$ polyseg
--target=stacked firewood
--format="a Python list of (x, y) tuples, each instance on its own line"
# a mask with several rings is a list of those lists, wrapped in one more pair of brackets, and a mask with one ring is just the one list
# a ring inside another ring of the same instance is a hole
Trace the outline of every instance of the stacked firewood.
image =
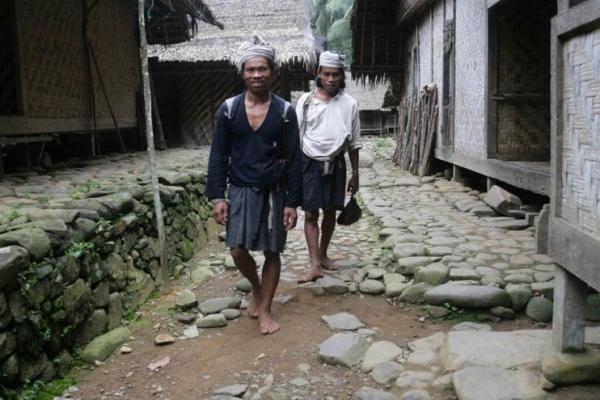
[(394, 163), (403, 169), (420, 176), (428, 174), (433, 153), (434, 143), (437, 130), (438, 108), (438, 100), (437, 87), (433, 85), (425, 85), (417, 96), (405, 97), (401, 102), (398, 109), (398, 129), (396, 137), (397, 144), (393, 159)]

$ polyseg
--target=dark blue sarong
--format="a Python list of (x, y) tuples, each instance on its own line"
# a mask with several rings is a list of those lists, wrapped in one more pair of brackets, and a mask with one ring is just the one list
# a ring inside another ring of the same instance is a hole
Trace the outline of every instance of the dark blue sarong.
[(230, 185), (229, 190), (229, 206), (226, 239), (226, 245), (231, 248), (239, 247), (254, 251), (265, 251), (280, 253), (284, 250), (287, 235), (283, 223), (283, 216), (285, 196), (285, 190), (258, 189), (251, 187), (245, 187)]

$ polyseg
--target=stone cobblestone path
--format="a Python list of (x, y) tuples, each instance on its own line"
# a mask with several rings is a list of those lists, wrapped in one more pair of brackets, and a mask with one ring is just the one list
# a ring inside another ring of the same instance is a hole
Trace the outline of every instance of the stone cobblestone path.
[[(289, 234), (287, 248), (282, 260), (281, 284), (274, 303), (274, 316), (282, 325), (282, 331), (270, 336), (259, 335), (256, 323), (244, 313), (249, 287), (236, 270), (223, 244), (215, 242), (195, 255), (185, 266), (168, 291), (155, 296), (127, 323), (133, 334), (126, 347), (104, 363), (76, 368), (77, 386), (64, 398), (105, 400), (114, 399), (374, 399), (433, 400), (557, 399), (597, 399), (598, 386), (579, 386), (552, 391), (554, 385), (544, 379), (536, 365), (550, 336), (549, 325), (552, 311), (553, 263), (546, 255), (536, 254), (535, 231), (521, 220), (498, 216), (479, 199), (479, 192), (441, 177), (416, 178), (391, 165), (391, 141), (369, 139), (362, 154), (360, 199), (365, 211), (363, 218), (351, 227), (337, 227), (329, 254), (341, 268), (312, 283), (297, 285), (296, 280), (305, 272), (309, 260), (300, 219), (299, 226)], [(111, 170), (101, 165), (95, 170), (81, 169), (79, 181), (38, 179), (53, 186), (58, 196), (91, 179), (120, 182)], [(173, 151), (161, 154), (161, 163), (204, 167), (208, 149), (189, 151)], [(599, 328), (590, 328), (588, 341), (600, 344)], [(132, 168), (144, 158), (125, 156)], [(30, 201), (39, 201), (37, 193), (31, 192)], [(29, 190), (24, 182), (15, 191)], [(262, 255), (255, 254), (260, 265)]]

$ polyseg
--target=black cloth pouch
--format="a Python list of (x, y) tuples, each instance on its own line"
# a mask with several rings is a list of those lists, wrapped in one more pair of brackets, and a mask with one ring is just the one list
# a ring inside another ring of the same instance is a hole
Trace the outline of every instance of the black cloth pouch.
[(360, 219), (362, 215), (362, 211), (356, 200), (352, 195), (350, 199), (343, 209), (337, 219), (337, 223), (341, 225), (350, 225), (356, 222)]

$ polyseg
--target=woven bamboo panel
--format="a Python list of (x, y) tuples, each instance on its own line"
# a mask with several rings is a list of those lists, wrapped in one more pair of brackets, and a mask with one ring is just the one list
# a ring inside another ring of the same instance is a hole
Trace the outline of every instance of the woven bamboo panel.
[(562, 189), (562, 207), (559, 211), (563, 217), (596, 239), (600, 239), (600, 29), (593, 32), (575, 37), (567, 41), (564, 45), (562, 58), (564, 63), (562, 97), (563, 102), (561, 135), (562, 139), (562, 176), (560, 177)]
[[(215, 115), (219, 107), (225, 99), (239, 93), (236, 89), (236, 83), (239, 83), (234, 72), (216, 73), (212, 72), (183, 76), (180, 81), (180, 105), (182, 138), (185, 144), (207, 145), (211, 143), (215, 125)], [(271, 86), (273, 93), (281, 93), (281, 80), (276, 77)]]
[(522, 154), (526, 157), (530, 154), (547, 154), (549, 159), (550, 135), (549, 101), (550, 19), (555, 13), (556, 4), (546, 0), (532, 0), (525, 2), (505, 2), (499, 8), (497, 21), (498, 95), (517, 95), (498, 103), (498, 119), (497, 152), (504, 154)]
[[(77, 0), (19, 0), (19, 16), (23, 40), (21, 44), (24, 54), (24, 67), (29, 116), (36, 118), (84, 118), (89, 116), (88, 108), (89, 76), (86, 67), (81, 27), (82, 15), (81, 2)], [(135, 89), (138, 85), (136, 20), (135, 9), (121, 0), (103, 0), (90, 12), (88, 32), (108, 94), (109, 99), (117, 117), (135, 117)], [(94, 71), (93, 76), (97, 118), (105, 118), (109, 116), (98, 78)]]

